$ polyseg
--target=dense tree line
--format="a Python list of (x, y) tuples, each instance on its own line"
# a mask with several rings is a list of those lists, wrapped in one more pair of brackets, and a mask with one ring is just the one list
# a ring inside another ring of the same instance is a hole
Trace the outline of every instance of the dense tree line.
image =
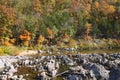
[(3, 45), (8, 45), (12, 44), (19, 45), (27, 45), (30, 43), (33, 45), (42, 43), (44, 40), (46, 45), (47, 44), (52, 41), (51, 40), (55, 42), (56, 41), (60, 40), (62, 38), (67, 38), (71, 37), (76, 38), (82, 38), (86, 40), (90, 40), (93, 38), (116, 38), (118, 39), (120, 35), (120, 1), (118, 0), (1, 0), (0, 3), (0, 44)]

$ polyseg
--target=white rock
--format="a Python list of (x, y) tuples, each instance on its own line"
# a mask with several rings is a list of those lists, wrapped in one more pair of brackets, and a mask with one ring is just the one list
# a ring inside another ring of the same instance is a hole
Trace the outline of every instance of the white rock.
[(52, 72), (51, 70), (51, 76), (54, 77), (56, 76), (57, 72), (57, 70), (53, 70)]
[(59, 69), (59, 64), (60, 63), (56, 62), (55, 67), (57, 69)]
[(5, 66), (3, 61), (1, 59), (0, 62), (0, 71), (2, 71), (2, 70)]
[(47, 62), (46, 66), (49, 72), (53, 71), (54, 69), (55, 71), (55, 60), (49, 60), (51, 61)]
[(43, 77), (47, 77), (46, 72), (42, 72), (40, 75)]

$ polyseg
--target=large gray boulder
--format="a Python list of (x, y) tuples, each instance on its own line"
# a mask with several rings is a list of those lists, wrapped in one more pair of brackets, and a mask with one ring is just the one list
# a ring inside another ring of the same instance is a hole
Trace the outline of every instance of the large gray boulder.
[(94, 77), (98, 79), (96, 80), (108, 80), (109, 76), (109, 71), (104, 68), (105, 67), (99, 64), (93, 63), (88, 63), (84, 65), (84, 67), (87, 71), (88, 69), (88, 71), (90, 75), (90, 76), (94, 78)]
[(112, 68), (110, 72), (110, 76), (109, 80), (120, 80), (120, 68)]
[(79, 75), (70, 75), (72, 74), (69, 75), (67, 80), (83, 80), (81, 76)]

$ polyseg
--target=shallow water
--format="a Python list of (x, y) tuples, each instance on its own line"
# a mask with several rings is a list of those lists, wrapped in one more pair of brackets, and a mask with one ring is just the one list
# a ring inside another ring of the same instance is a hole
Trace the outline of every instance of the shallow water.
[[(37, 71), (32, 70), (34, 69), (30, 67), (19, 67), (18, 70), (19, 71), (14, 74), (19, 75), (23, 75), (24, 77), (24, 79), (29, 80), (38, 80), (36, 78), (38, 73), (39, 74), (41, 73)], [(61, 73), (67, 70), (69, 68), (65, 65), (60, 65), (60, 69), (59, 69), (58, 73)], [(61, 76), (57, 76), (57, 77), (50, 79), (53, 80), (63, 80), (63, 77)]]

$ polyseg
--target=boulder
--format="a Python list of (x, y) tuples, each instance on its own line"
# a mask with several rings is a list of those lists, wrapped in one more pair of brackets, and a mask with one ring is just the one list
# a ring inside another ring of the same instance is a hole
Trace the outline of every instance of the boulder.
[(55, 77), (57, 73), (57, 72), (56, 68), (55, 70), (51, 71), (50, 74), (52, 77)]
[(7, 75), (0, 75), (0, 80), (7, 80)]
[(80, 60), (79, 58), (77, 62), (80, 64), (84, 64), (88, 62), (88, 60), (84, 58), (80, 58)]
[(46, 72), (43, 72), (39, 75), (44, 78), (47, 77)]
[(0, 71), (2, 71), (5, 66), (4, 62), (1, 60), (0, 61)]
[(70, 67), (69, 69), (70, 71), (68, 72), (72, 75), (80, 75), (82, 79), (83, 78), (84, 79), (87, 75), (86, 74), (88, 73), (87, 70), (86, 70), (81, 66), (77, 66), (73, 67)]
[(55, 60), (49, 60), (46, 64), (46, 66), (45, 66), (50, 73), (52, 71), (55, 70)]
[(38, 80), (50, 80), (48, 76), (47, 77), (46, 72), (43, 72), (38, 76)]
[(102, 56), (98, 54), (94, 53), (95, 54), (90, 54), (89, 57), (88, 57), (91, 62), (101, 62), (102, 58)]
[(28, 60), (24, 60), (23, 63), (24, 66), (29, 65), (30, 61)]
[(60, 63), (56, 62), (55, 67), (55, 69), (59, 69), (59, 64)]
[(120, 59), (116, 59), (115, 61), (114, 59), (114, 62), (116, 65), (120, 63)]
[(63, 63), (64, 61), (66, 65), (67, 64), (69, 66), (73, 66), (74, 64), (73, 60), (71, 59), (67, 56), (63, 56), (62, 59)]
[(97, 79), (98, 80), (108, 80), (109, 76), (109, 71), (104, 68), (105, 67), (99, 64), (93, 63), (88, 63), (84, 65), (84, 67), (87, 71), (88, 70), (90, 76), (92, 77), (96, 77)]
[(120, 80), (120, 68), (112, 68), (110, 72), (110, 75), (109, 80)]
[(56, 61), (52, 59), (47, 62), (45, 67), (46, 67), (50, 76), (55, 77), (58, 71), (59, 67), (59, 63), (58, 62), (54, 62)]
[(79, 75), (70, 75), (72, 74), (69, 75), (67, 80), (83, 80), (81, 76)]
[(17, 71), (12, 64), (10, 67), (9, 65), (6, 69), (7, 73), (6, 71), (6, 74), (11, 74), (17, 72)]

